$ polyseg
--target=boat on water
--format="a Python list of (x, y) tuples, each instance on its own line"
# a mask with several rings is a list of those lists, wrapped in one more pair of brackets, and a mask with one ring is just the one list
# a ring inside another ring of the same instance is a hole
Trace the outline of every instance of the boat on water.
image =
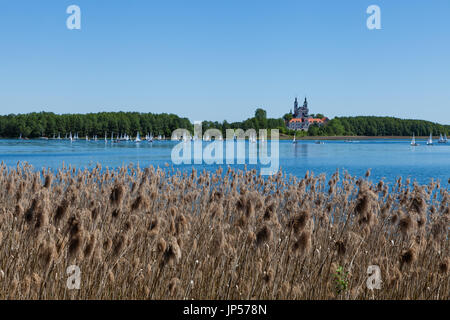
[(73, 139), (71, 132), (70, 131), (69, 137), (69, 139), (72, 143)]
[(447, 143), (447, 138), (446, 133), (444, 138), (441, 133), (440, 135), (440, 139), (439, 137), (438, 143)]
[(324, 144), (324, 142), (322, 141), (315, 141), (315, 144)]
[(135, 141), (137, 143), (141, 142), (140, 136), (138, 131), (137, 134)]
[(20, 135), (18, 139), (21, 140), (23, 139), (22, 136), (21, 132)]
[(294, 144), (298, 143), (297, 142), (296, 139), (296, 135), (295, 134), (292, 142)]
[(411, 142), (411, 146), (417, 146), (420, 145), (416, 143), (415, 137), (415, 133), (413, 133), (413, 136)]
[(426, 143), (428, 145), (433, 145), (432, 134), (431, 132), (430, 135)]

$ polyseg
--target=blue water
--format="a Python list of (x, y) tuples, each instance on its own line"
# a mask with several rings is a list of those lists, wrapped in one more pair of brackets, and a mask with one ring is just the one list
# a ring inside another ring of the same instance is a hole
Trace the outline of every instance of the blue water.
[[(297, 145), (289, 141), (279, 141), (280, 166), (285, 173), (303, 177), (308, 170), (317, 174), (326, 173), (329, 178), (338, 168), (341, 173), (346, 169), (350, 174), (363, 177), (367, 169), (371, 168), (371, 179), (375, 181), (383, 178), (387, 182), (394, 182), (400, 175), (403, 179), (410, 178), (422, 184), (428, 184), (431, 178), (435, 180), (439, 179), (443, 185), (447, 185), (450, 175), (450, 143), (426, 146), (424, 141), (418, 141), (420, 146), (411, 148), (409, 140), (362, 140), (358, 142), (349, 143), (344, 141), (326, 141), (322, 144), (317, 144), (313, 141), (298, 141)], [(94, 168), (98, 162), (104, 167), (116, 168), (125, 165), (138, 165), (142, 168), (150, 166), (165, 168), (167, 164), (181, 170), (190, 170), (193, 166), (200, 171), (204, 170), (217, 171), (218, 165), (173, 165), (171, 158), (171, 152), (177, 142), (166, 141), (144, 142), (139, 143), (129, 142), (114, 143), (101, 141), (87, 141), (81, 140), (72, 142), (64, 140), (0, 140), (0, 160), (8, 166), (16, 166), (18, 161), (27, 162), (38, 170), (43, 167), (55, 169), (64, 165), (79, 168)], [(247, 168), (259, 168), (259, 165), (248, 165)], [(243, 165), (232, 165), (237, 168), (243, 168)]]

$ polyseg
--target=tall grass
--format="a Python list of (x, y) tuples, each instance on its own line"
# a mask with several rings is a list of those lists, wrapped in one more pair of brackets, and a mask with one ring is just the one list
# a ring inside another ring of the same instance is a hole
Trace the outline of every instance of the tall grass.
[[(97, 168), (83, 171), (68, 167), (54, 172), (46, 171), (36, 172), (25, 163), (14, 168), (0, 167), (0, 299), (449, 299), (449, 242), (448, 233), (450, 213), (448, 189), (433, 181), (425, 187), (400, 179), (393, 185), (369, 182), (370, 171), (361, 179), (337, 172), (328, 179), (323, 175), (308, 174), (301, 179), (280, 174), (264, 179), (253, 170), (182, 173), (169, 168), (161, 169), (131, 167), (114, 170)], [(368, 290), (366, 283), (370, 264), (380, 266), (382, 282), (381, 289)], [(69, 290), (66, 285), (69, 265), (78, 265), (81, 271), (81, 286), (79, 290)]]

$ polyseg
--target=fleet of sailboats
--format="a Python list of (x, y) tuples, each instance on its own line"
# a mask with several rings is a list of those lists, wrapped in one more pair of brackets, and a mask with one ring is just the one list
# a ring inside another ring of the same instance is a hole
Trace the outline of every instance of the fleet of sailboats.
[[(133, 141), (137, 143), (144, 141), (152, 143), (154, 139), (160, 141), (165, 139), (160, 135), (156, 138), (151, 133), (147, 133), (144, 140), (141, 140), (140, 134), (138, 131), (134, 140), (131, 140), (131, 137), (125, 133), (117, 134), (116, 139), (114, 136), (114, 132), (111, 132), (111, 142), (117, 143), (121, 141)], [(185, 142), (192, 141), (196, 141), (201, 139), (206, 142), (211, 141), (211, 137), (206, 134), (203, 138), (196, 135), (190, 138), (185, 135), (178, 137), (172, 138), (172, 140), (177, 141), (181, 140)], [(75, 141), (79, 139), (78, 133), (73, 134), (70, 132), (65, 134), (65, 140), (69, 140), (71, 142)], [(446, 133), (440, 133), (438, 143), (443, 144), (447, 143), (448, 139)], [(432, 133), (431, 133), (427, 140), (426, 145), (430, 146), (434, 145)], [(412, 138), (410, 144), (412, 146), (419, 146), (416, 140), (415, 133), (413, 133)], [(90, 140), (87, 134), (84, 139), (87, 141), (98, 141), (98, 136), (94, 134)], [(249, 135), (249, 143), (256, 143), (257, 139), (256, 135)], [(53, 140), (62, 140), (61, 135), (58, 131), (58, 135), (56, 138), (56, 134), (53, 134)], [(297, 144), (296, 135), (294, 134), (292, 142), (293, 144)], [(108, 142), (107, 135), (107, 132), (105, 132), (104, 140), (106, 144)], [(324, 144), (324, 141), (315, 141), (316, 144)], [(265, 137), (261, 136), (259, 141), (264, 142)], [(219, 141), (223, 141), (223, 138), (220, 136), (216, 138)], [(20, 133), (19, 140), (23, 140), (22, 133)], [(237, 137), (235, 134), (233, 140), (237, 141)]]

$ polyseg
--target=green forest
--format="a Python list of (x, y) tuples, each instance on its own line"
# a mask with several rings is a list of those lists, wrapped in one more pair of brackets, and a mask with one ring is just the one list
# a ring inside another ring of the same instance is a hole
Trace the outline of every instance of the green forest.
[[(183, 128), (193, 131), (193, 125), (189, 119), (172, 114), (162, 114), (127, 112), (109, 112), (82, 114), (64, 114), (60, 115), (47, 112), (0, 116), (0, 138), (16, 138), (21, 135), (25, 138), (53, 137), (59, 134), (63, 137), (71, 132), (82, 137), (86, 135), (100, 137), (106, 135), (125, 133), (134, 137), (138, 131), (142, 134), (150, 133), (155, 136), (159, 135), (170, 137), (173, 130)], [(225, 129), (279, 129), (281, 133), (300, 136), (412, 136), (413, 132), (416, 136), (439, 135), (440, 133), (450, 135), (450, 126), (419, 120), (407, 120), (390, 117), (361, 116), (353, 117), (336, 117), (328, 122), (325, 126), (312, 125), (308, 132), (299, 131), (295, 132), (287, 128), (285, 123), (286, 115), (282, 118), (268, 118), (265, 110), (259, 108), (255, 112), (254, 116), (243, 121), (230, 123), (226, 121), (221, 122), (203, 121), (203, 131), (214, 127), (225, 133)]]

